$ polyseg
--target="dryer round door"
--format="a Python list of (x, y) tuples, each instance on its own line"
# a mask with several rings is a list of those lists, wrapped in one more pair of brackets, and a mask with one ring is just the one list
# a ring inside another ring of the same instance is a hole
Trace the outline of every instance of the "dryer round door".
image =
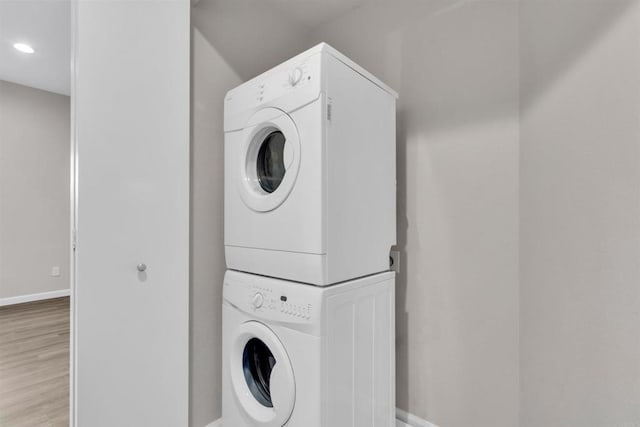
[(289, 358), (284, 347), (273, 331), (263, 324), (256, 321), (250, 321), (240, 325), (235, 332), (231, 347), (229, 368), (235, 396), (238, 403), (253, 425), (265, 427), (282, 427), (290, 417), (295, 403), (295, 383), (293, 371)]
[(274, 210), (284, 202), (293, 189), (298, 173), (300, 161), (300, 144), (298, 131), (291, 117), (281, 110), (269, 106), (257, 112), (250, 119), (243, 135), (244, 146), (241, 155), (239, 169), (238, 190), (244, 203), (252, 210), (262, 212)]

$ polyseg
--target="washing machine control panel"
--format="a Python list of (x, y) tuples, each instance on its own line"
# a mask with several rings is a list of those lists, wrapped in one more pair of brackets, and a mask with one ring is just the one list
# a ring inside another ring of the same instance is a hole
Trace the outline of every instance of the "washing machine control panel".
[(306, 305), (304, 301), (293, 302), (289, 302), (289, 297), (283, 294), (280, 298), (280, 312), (286, 315), (307, 320), (311, 319), (311, 314), (314, 306), (310, 303), (306, 303)]
[(256, 292), (253, 297), (252, 300), (252, 304), (255, 309), (261, 308), (263, 306), (264, 300), (264, 295), (260, 292)]
[(314, 322), (319, 314), (321, 303), (321, 298), (318, 292), (310, 286), (298, 284), (289, 286), (284, 289), (279, 287), (252, 283), (229, 282), (225, 281), (225, 299), (238, 308), (262, 319), (275, 321), (301, 323)]
[(279, 317), (283, 317), (286, 319), (311, 320), (313, 311), (314, 304), (305, 300), (295, 293), (278, 291), (271, 288), (253, 285), (249, 293), (249, 305), (254, 311), (271, 312)]

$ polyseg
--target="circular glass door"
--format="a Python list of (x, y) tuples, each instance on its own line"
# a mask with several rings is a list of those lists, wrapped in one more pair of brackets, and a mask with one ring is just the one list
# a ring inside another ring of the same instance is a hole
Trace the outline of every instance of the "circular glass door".
[(280, 130), (275, 130), (267, 135), (260, 146), (257, 157), (256, 164), (256, 170), (260, 187), (267, 193), (273, 193), (280, 185), (285, 175), (286, 171), (284, 160), (284, 150), (286, 138)]
[(244, 130), (243, 138), (245, 144), (240, 156), (238, 184), (238, 190), (244, 203), (254, 211), (263, 212), (274, 210), (284, 202), (290, 193), (296, 181), (300, 162), (300, 142), (296, 126), (290, 116), (278, 109), (270, 107), (259, 111), (250, 118), (249, 125)]
[(257, 338), (251, 338), (245, 346), (243, 354), (243, 369), (244, 375), (248, 388), (255, 399), (264, 406), (272, 409), (273, 405), (270, 389), (270, 379), (276, 360), (272, 353), (264, 342)]
[(229, 367), (236, 400), (247, 416), (256, 426), (265, 427), (282, 427), (291, 415), (295, 401), (295, 382), (292, 367), (286, 350), (274, 332), (262, 323), (255, 321), (250, 321), (242, 324), (234, 331), (231, 349)]

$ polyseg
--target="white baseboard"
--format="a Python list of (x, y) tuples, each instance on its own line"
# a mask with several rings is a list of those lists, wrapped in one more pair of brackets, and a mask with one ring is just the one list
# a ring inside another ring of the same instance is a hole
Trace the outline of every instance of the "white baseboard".
[[(438, 427), (438, 426), (400, 409), (396, 409), (396, 414), (397, 418), (396, 423), (396, 427)], [(222, 427), (222, 419), (217, 419), (219, 420), (214, 421), (205, 427)]]
[(414, 415), (398, 408), (396, 409), (397, 427), (439, 427), (434, 424), (429, 422)]
[(13, 297), (0, 298), (0, 306), (4, 306), (29, 302), (48, 299), (63, 297), (70, 295), (70, 289), (66, 289), (62, 290), (54, 291), (32, 294)]

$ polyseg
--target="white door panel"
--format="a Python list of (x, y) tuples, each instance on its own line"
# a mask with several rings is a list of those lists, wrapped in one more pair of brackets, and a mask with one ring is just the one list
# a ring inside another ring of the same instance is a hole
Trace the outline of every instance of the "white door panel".
[[(76, 425), (80, 427), (121, 426), (186, 426), (188, 418), (188, 319), (189, 157), (189, 72), (190, 4), (188, 0), (156, 0), (136, 1), (80, 0), (75, 6), (75, 43), (76, 71), (74, 87), (77, 169), (76, 219), (77, 235), (75, 301), (75, 385)], [(137, 265), (143, 263), (148, 267), (145, 272), (138, 272)]]

